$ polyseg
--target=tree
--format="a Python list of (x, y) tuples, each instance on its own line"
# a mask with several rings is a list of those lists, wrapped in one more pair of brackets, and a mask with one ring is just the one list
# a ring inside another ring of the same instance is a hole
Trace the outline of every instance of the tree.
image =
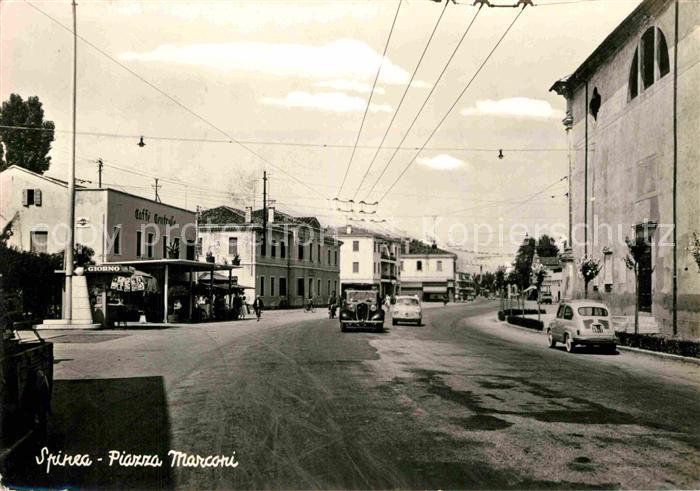
[(597, 276), (600, 271), (601, 267), (599, 259), (594, 257), (584, 256), (579, 260), (578, 265), (579, 273), (584, 280), (585, 288), (584, 293), (584, 297), (588, 299), (588, 286), (590, 282)]
[(646, 252), (649, 246), (642, 240), (632, 240), (628, 238), (624, 238), (628, 248), (628, 253), (625, 258), (625, 266), (634, 273), (635, 279), (635, 306), (634, 329), (635, 334), (638, 334), (639, 328), (639, 274), (640, 262), (643, 256)]
[(0, 150), (0, 171), (4, 170), (11, 165), (16, 165), (41, 174), (48, 170), (51, 162), (51, 157), (48, 156), (54, 137), (55, 126), (53, 122), (44, 120), (44, 111), (38, 97), (32, 96), (25, 101), (18, 94), (11, 94), (9, 99), (3, 102), (0, 111), (0, 125), (5, 126), (36, 128), (36, 130), (27, 130), (8, 128), (0, 128), (0, 148), (4, 146), (4, 150)]
[(506, 282), (506, 273), (505, 275), (506, 268), (503, 266), (499, 266), (496, 271), (494, 281), (500, 297), (500, 309), (501, 311), (505, 309), (504, 304), (504, 289)]
[(559, 249), (554, 239), (547, 235), (543, 233), (537, 241), (536, 251), (539, 257), (556, 257), (559, 253)]
[(480, 275), (480, 286), (485, 290), (489, 291), (493, 291), (495, 280), (495, 276), (493, 272), (488, 271)]
[(538, 321), (541, 321), (540, 314), (540, 290), (542, 285), (545, 278), (548, 274), (546, 269), (544, 265), (538, 262), (539, 263), (533, 264), (531, 273), (532, 277), (532, 281), (536, 288), (537, 297), (537, 301)]

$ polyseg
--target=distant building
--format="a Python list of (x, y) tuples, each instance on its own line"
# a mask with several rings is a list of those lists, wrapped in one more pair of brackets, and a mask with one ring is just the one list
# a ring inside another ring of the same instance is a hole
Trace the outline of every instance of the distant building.
[(431, 245), (415, 240), (405, 241), (400, 266), (402, 281), (402, 295), (415, 295), (426, 301), (441, 301), (446, 294), (452, 302), (455, 297), (455, 280), (457, 255), (451, 252), (440, 249), (435, 244)]
[[(700, 338), (700, 277), (693, 259), (685, 249), (693, 232), (700, 232), (700, 147), (697, 142), (700, 126), (698, 97), (700, 84), (700, 3), (693, 1), (644, 0), (571, 75), (555, 83), (552, 88), (567, 99), (567, 113), (564, 123), (569, 136), (570, 154), (570, 242), (574, 258), (578, 259), (587, 254), (597, 256), (603, 264), (601, 273), (591, 285), (591, 296), (604, 300), (616, 315), (632, 318), (637, 301), (641, 312), (641, 323), (668, 333)], [(628, 250), (624, 240), (626, 236), (648, 241), (649, 246), (641, 259), (638, 294), (635, 299), (635, 276), (624, 263)], [(583, 280), (571, 268), (566, 296), (583, 297)]]
[[(158, 259), (195, 259), (195, 212), (109, 188), (91, 188), (77, 187), (75, 202), (75, 243), (90, 247), (95, 251), (93, 260), (97, 263)], [(22, 250), (47, 253), (62, 253), (66, 243), (68, 195), (66, 182), (30, 171), (14, 165), (0, 173), (0, 226), (4, 227), (10, 221), (12, 235), (7, 243)]]
[(401, 256), (401, 239), (353, 226), (337, 228), (337, 235), (342, 243), (341, 251), (340, 272), (341, 290), (354, 287), (375, 286), (382, 296), (399, 294), (401, 290), (401, 277), (399, 269), (399, 263)]
[(200, 260), (210, 260), (221, 263), (239, 262), (241, 267), (237, 272), (239, 285), (252, 287), (249, 297), (260, 295), (265, 305), (273, 307), (303, 305), (304, 299), (311, 297), (316, 305), (326, 304), (332, 292), (339, 292), (339, 253), (340, 245), (328, 231), (322, 227), (315, 217), (297, 217), (278, 211), (273, 207), (267, 207), (267, 240), (263, 248), (263, 210), (241, 210), (226, 206), (221, 206), (201, 212), (198, 223), (198, 253)]
[(472, 275), (466, 272), (456, 272), (456, 294), (455, 298), (461, 300), (465, 300), (471, 297), (475, 297), (476, 291), (475, 284)]
[(563, 266), (561, 260), (557, 257), (540, 257), (537, 254), (533, 259), (533, 265), (537, 263), (543, 264), (546, 268), (547, 274), (542, 283), (541, 291), (551, 292), (554, 303), (560, 301), (563, 297), (562, 287), (563, 281)]

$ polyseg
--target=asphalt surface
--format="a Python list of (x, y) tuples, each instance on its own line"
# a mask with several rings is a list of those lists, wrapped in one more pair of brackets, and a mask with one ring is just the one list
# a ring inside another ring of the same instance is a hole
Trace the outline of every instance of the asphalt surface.
[(157, 469), (113, 467), (59, 468), (46, 475), (29, 462), (13, 481), (20, 484), (81, 487), (223, 489), (233, 488), (342, 489), (398, 488), (477, 489), (700, 488), (700, 367), (626, 352), (612, 355), (585, 350), (574, 355), (547, 348), (544, 336), (510, 327), (495, 321), (495, 304), (482, 303), (425, 309), (423, 326), (386, 326), (385, 332), (340, 332), (337, 320), (324, 319), (324, 313), (266, 313), (261, 323), (249, 321), (151, 331), (118, 331), (56, 335), (56, 379), (50, 447), (68, 453), (87, 452), (98, 456), (110, 449), (165, 455), (170, 448), (198, 455), (236, 455), (237, 468), (202, 469), (164, 466)]

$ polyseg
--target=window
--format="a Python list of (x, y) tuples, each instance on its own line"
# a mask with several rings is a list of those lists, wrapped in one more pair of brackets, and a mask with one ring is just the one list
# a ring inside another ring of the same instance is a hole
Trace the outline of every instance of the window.
[(280, 241), (280, 257), (284, 259), (285, 257), (286, 259), (286, 244), (283, 240), (281, 243)]
[(313, 262), (313, 244), (309, 244), (309, 261), (312, 262)]
[(270, 277), (270, 295), (273, 296), (275, 295), (275, 277)]
[(317, 246), (317, 258), (319, 263), (323, 262), (322, 261), (321, 249), (321, 245), (319, 243)]
[(297, 278), (297, 295), (303, 297), (304, 295), (304, 279), (302, 278)]
[(146, 254), (148, 258), (153, 258), (154, 233), (148, 233), (147, 236), (146, 250)]
[(321, 295), (322, 294), (321, 289), (321, 280), (319, 279), (317, 279), (317, 295)]
[(136, 255), (137, 257), (141, 257), (143, 248), (142, 247), (142, 232), (137, 230), (136, 235)]
[(337, 288), (337, 280), (334, 280), (334, 287), (333, 291), (337, 293), (338, 289)]
[(276, 257), (276, 243), (273, 239), (273, 241), (271, 241), (271, 252), (270, 254), (272, 258)]
[(48, 231), (31, 231), (30, 234), (30, 251), (37, 253), (47, 253), (48, 237)]
[(229, 237), (228, 240), (228, 255), (233, 257), (237, 255), (238, 253), (238, 238), (236, 237)]
[(668, 47), (664, 34), (660, 29), (653, 27), (649, 27), (644, 33), (641, 38), (639, 45), (636, 49), (634, 55), (630, 68), (629, 81), (629, 94), (630, 100), (635, 98), (641, 90), (647, 89), (657, 80), (661, 78), (670, 72), (670, 65)]
[(659, 71), (659, 79), (669, 73), (670, 69), (670, 65), (669, 58), (667, 42), (663, 33), (660, 29), (657, 29), (657, 55)]
[(443, 265), (441, 260), (438, 260), (437, 263), (437, 271), (442, 271), (443, 269)]
[(630, 70), (629, 81), (629, 91), (630, 99), (634, 99), (638, 94), (639, 89), (638, 88), (638, 50), (635, 50)]
[(643, 35), (641, 41), (640, 61), (641, 63), (641, 76), (644, 90), (649, 87), (654, 83), (654, 28), (647, 30)]
[(331, 250), (332, 249), (328, 248), (327, 253), (327, 262), (330, 266), (332, 264), (331, 259)]
[(402, 259), (400, 262), (400, 270), (403, 271), (404, 271), (405, 267), (404, 265), (404, 261)]
[(327, 294), (330, 295), (331, 293), (331, 280), (328, 280), (327, 283)]
[(180, 257), (180, 239), (178, 238), (174, 238), (171, 243), (173, 251), (174, 258), (177, 259)]
[(359, 241), (355, 240), (353, 242), (353, 252), (358, 252), (359, 250)]
[(42, 206), (42, 194), (41, 190), (37, 189), (23, 189), (23, 206), (32, 206), (30, 205), (38, 206)]
[(200, 236), (197, 240), (197, 251), (196, 251), (198, 255), (201, 255), (203, 251), (203, 240)]
[(334, 251), (334, 265), (338, 265), (338, 251), (336, 248)]
[(260, 276), (260, 280), (259, 282), (260, 288), (259, 295), (261, 296), (265, 296), (265, 278), (264, 276)]
[(607, 309), (600, 307), (580, 307), (578, 310), (579, 315), (586, 317), (590, 317), (594, 316), (601, 317), (607, 317), (608, 313)]
[(280, 277), (279, 280), (279, 295), (282, 296), (286, 296), (287, 294), (287, 285), (286, 278), (284, 277)]
[(569, 320), (573, 319), (573, 311), (570, 306), (565, 306), (563, 314), (563, 319)]
[(168, 257), (168, 236), (163, 236), (162, 247), (162, 258), (167, 259)]
[(359, 262), (354, 262), (353, 261), (352, 266), (353, 273), (359, 273)]
[(195, 250), (195, 242), (193, 241), (187, 241), (186, 250), (186, 259), (189, 260), (195, 260), (196, 255)]
[(416, 270), (418, 271), (422, 271), (422, 261), (418, 260), (416, 263)]
[(119, 227), (114, 227), (113, 230), (113, 244), (112, 248), (113, 252), (115, 255), (119, 255), (121, 252), (121, 233), (120, 235), (121, 228)]
[(267, 241), (265, 237), (261, 237), (260, 250), (260, 254), (263, 258), (264, 257), (267, 255)]
[(313, 280), (314, 279), (310, 278), (308, 280), (308, 295), (309, 297), (313, 297), (314, 296), (313, 289)]
[(298, 260), (300, 260), (300, 261), (304, 259), (304, 247), (302, 243), (299, 243), (298, 246)]

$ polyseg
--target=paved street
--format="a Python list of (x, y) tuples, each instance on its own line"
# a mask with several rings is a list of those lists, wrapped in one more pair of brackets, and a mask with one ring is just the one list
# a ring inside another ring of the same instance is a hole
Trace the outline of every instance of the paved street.
[[(263, 320), (145, 330), (52, 333), (57, 361), (51, 441), (53, 451), (99, 455), (113, 449), (136, 453), (166, 453), (170, 449), (203, 455), (236, 453), (238, 468), (209, 469), (163, 468), (107, 468), (105, 463), (87, 468), (53, 469), (47, 483), (119, 487), (240, 488), (688, 488), (700, 487), (700, 430), (697, 423), (700, 400), (700, 367), (627, 352), (610, 355), (586, 351), (573, 355), (547, 348), (544, 337), (495, 322), (494, 302), (425, 309), (423, 326), (390, 326), (382, 333), (361, 332), (341, 333), (336, 322), (325, 318), (325, 313), (267, 312)], [(23, 483), (46, 483), (45, 476), (33, 469)]]

